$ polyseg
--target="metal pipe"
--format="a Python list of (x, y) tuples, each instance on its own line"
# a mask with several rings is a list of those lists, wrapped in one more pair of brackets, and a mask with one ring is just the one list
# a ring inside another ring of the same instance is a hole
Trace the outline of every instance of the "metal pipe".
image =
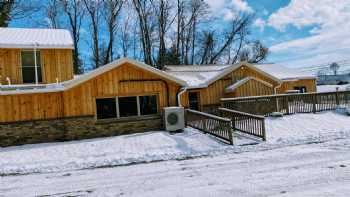
[(188, 88), (184, 87), (180, 89), (182, 90), (177, 94), (178, 102), (178, 106), (181, 107), (182, 107), (181, 102), (181, 95), (187, 91), (187, 89)]
[(11, 85), (11, 81), (9, 77), (6, 77), (6, 82), (7, 80), (9, 87)]
[(39, 80), (38, 79), (38, 73), (37, 58), (37, 45), (39, 44), (35, 43), (34, 48), (34, 56), (35, 70), (35, 82), (37, 85)]

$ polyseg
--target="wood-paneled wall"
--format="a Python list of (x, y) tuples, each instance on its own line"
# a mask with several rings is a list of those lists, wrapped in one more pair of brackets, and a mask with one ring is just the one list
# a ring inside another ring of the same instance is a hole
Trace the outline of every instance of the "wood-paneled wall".
[[(55, 83), (57, 77), (60, 82), (72, 79), (74, 75), (73, 70), (72, 49), (41, 49), (41, 63), (42, 69), (43, 83)], [(6, 80), (7, 76), (10, 79), (12, 84), (22, 84), (21, 54), (21, 49), (0, 49), (0, 83), (5, 84), (9, 84)]]
[(228, 97), (240, 97), (255, 96), (270, 95), (274, 93), (274, 88), (267, 85), (256, 80), (249, 80), (244, 84), (237, 88), (234, 92), (226, 94), (225, 96)]
[(21, 50), (19, 49), (0, 49), (0, 83), (3, 84), (7, 84), (6, 78), (8, 77), (11, 81), (12, 84), (18, 84), (22, 83), (22, 73), (20, 67), (21, 69)]
[(58, 82), (66, 81), (72, 79), (74, 75), (73, 70), (72, 50), (66, 49), (43, 49), (42, 51), (41, 49), (41, 54), (43, 70), (43, 79), (44, 83), (56, 83), (56, 78), (60, 81)]
[[(68, 90), (62, 92), (27, 94), (5, 95), (0, 95), (0, 122), (8, 122), (56, 118), (95, 115), (95, 99), (99, 98), (123, 96), (150, 95), (158, 95), (158, 100), (159, 110), (167, 106), (176, 106), (176, 98), (181, 86), (162, 77), (139, 68), (131, 64), (127, 63), (100, 75)], [(193, 91), (199, 91), (200, 95), (200, 106), (216, 105), (220, 104), (220, 99), (225, 97), (225, 88), (240, 79), (248, 76), (252, 76), (264, 80), (266, 76), (261, 76), (254, 71), (250, 71), (248, 69), (243, 72), (240, 70), (233, 72), (211, 84), (208, 88), (189, 90), (181, 96), (181, 102), (183, 106), (188, 107), (188, 92)], [(272, 92), (274, 88), (268, 88), (259, 83), (255, 83), (253, 79), (241, 86), (238, 90), (239, 95), (233, 96), (244, 96), (265, 95)], [(309, 91), (316, 90), (315, 80), (299, 80), (301, 81), (289, 82), (284, 83), (280, 89), (294, 89), (294, 86), (307, 86)], [(234, 72), (241, 74), (238, 78)], [(277, 83), (271, 80), (267, 80), (267, 82)]]
[[(240, 67), (227, 75), (221, 79), (211, 84), (208, 88), (204, 88), (200, 89), (190, 90), (182, 96), (181, 100), (182, 106), (188, 107), (189, 105), (188, 96), (188, 92), (193, 91), (198, 91), (200, 94), (200, 106), (211, 105), (216, 105), (220, 104), (220, 98), (226, 97), (225, 92), (225, 88), (229, 86), (246, 77), (254, 77), (262, 80), (272, 84), (275, 86), (279, 83), (245, 66)], [(260, 91), (258, 86), (252, 86), (247, 92), (242, 94), (253, 95)]]
[(9, 122), (30, 120), (49, 119), (62, 117), (62, 108), (63, 110), (61, 93), (41, 93), (39, 94), (34, 94), (12, 95), (5, 95), (7, 96), (1, 95), (0, 98), (0, 122)]
[[(44, 93), (12, 95), (0, 95), (0, 106), (5, 106), (0, 108), (0, 122), (8, 122), (32, 120), (56, 118), (82, 116), (95, 115), (95, 98), (114, 97), (118, 96), (157, 95), (158, 97), (159, 113), (163, 107), (168, 106), (167, 86), (169, 90), (169, 106), (176, 106), (176, 96), (181, 86), (148, 72), (129, 64), (126, 64), (107, 72), (68, 90), (62, 92), (50, 93)], [(137, 81), (130, 81), (132, 80), (139, 80)]]
[(308, 93), (309, 92), (316, 92), (316, 79), (299, 79), (301, 80), (289, 81), (285, 81), (283, 82), (281, 87), (277, 89), (277, 93), (283, 94), (284, 93), (289, 90), (294, 90), (294, 87), (298, 87), (305, 86)]

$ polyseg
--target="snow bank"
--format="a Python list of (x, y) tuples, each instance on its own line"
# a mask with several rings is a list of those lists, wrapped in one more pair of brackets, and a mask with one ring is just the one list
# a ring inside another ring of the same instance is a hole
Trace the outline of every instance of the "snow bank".
[(350, 137), (350, 117), (345, 115), (341, 115), (335, 112), (331, 111), (332, 112), (324, 112), (316, 114), (308, 113), (303, 113), (286, 116), (280, 118), (276, 118), (270, 117), (266, 119), (267, 142), (273, 144), (281, 143), (286, 144), (293, 144), (305, 142), (323, 141), (328, 139), (345, 138)]
[(167, 132), (152, 132), (105, 138), (59, 143), (53, 143), (29, 145), (5, 148), (0, 148), (0, 174), (20, 174), (46, 172), (52, 172), (111, 166), (154, 161), (177, 159), (184, 159), (188, 157), (193, 157), (206, 155), (213, 151), (219, 150), (229, 146), (212, 139), (208, 136), (204, 135), (193, 129), (187, 129), (182, 133), (171, 135)]

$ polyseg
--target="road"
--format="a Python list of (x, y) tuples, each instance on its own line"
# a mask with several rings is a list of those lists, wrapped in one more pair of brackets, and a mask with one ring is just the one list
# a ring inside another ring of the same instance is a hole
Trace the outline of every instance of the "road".
[(349, 196), (350, 192), (350, 139), (345, 139), (316, 144), (308, 144), (254, 152), (249, 152), (179, 161), (169, 161), (110, 168), (102, 168), (68, 172), (0, 177), (0, 196), (135, 196), (202, 196), (250, 196), (254, 197), (269, 196)]

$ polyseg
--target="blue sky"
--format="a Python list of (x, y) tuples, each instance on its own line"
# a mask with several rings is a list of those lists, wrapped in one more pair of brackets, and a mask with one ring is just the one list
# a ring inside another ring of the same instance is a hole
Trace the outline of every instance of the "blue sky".
[[(251, 31), (251, 38), (261, 40), (264, 44), (270, 48), (270, 54), (267, 61), (279, 63), (292, 67), (304, 67), (337, 61), (350, 59), (350, 21), (350, 0), (205, 0), (208, 4), (211, 10), (211, 14), (221, 19), (222, 23), (218, 23), (219, 26), (224, 24), (232, 17), (239, 13), (245, 13), (254, 14), (255, 18)], [(11, 26), (30, 27), (39, 25), (29, 23), (27, 19), (25, 23), (16, 20)], [(85, 42), (81, 43), (83, 48), (88, 47)], [(31, 16), (34, 18), (42, 16)], [(83, 54), (87, 57), (89, 54)]]
[(301, 67), (320, 64), (335, 61), (349, 59), (350, 49), (350, 38), (349, 34), (350, 28), (350, 0), (206, 0), (208, 4), (212, 7), (215, 13), (220, 13), (223, 17), (235, 15), (230, 12), (245, 12), (254, 14), (256, 17), (252, 31), (252, 37), (262, 40), (264, 44), (269, 47), (271, 53), (268, 59), (269, 62), (277, 62), (292, 67)]

